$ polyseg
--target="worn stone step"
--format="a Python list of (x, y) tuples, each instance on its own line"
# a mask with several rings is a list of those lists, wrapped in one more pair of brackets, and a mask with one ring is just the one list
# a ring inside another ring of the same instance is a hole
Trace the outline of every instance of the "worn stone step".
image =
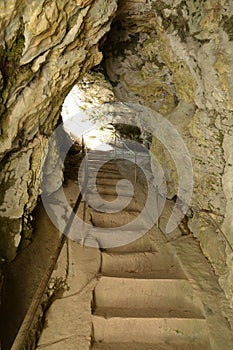
[(87, 157), (88, 161), (104, 161), (113, 162), (112, 156), (109, 154), (93, 154), (89, 153)]
[(108, 159), (108, 161), (115, 163), (116, 163), (116, 161), (114, 157), (109, 153), (110, 154), (104, 153), (105, 154), (97, 153), (93, 153), (89, 152), (87, 156), (88, 160), (92, 160), (99, 161), (103, 160)]
[(166, 318), (189, 319), (202, 319), (205, 317), (200, 316), (200, 313), (190, 310), (184, 309), (186, 308), (180, 309), (156, 308), (146, 308), (148, 309), (142, 308), (139, 309), (135, 308), (132, 309), (128, 308), (123, 308), (104, 307), (100, 308), (96, 308), (92, 313), (96, 316), (100, 316), (106, 318), (106, 319), (115, 317), (124, 318)]
[(165, 340), (164, 342), (160, 343), (140, 343), (136, 342), (128, 343), (94, 343), (91, 348), (91, 349), (96, 350), (211, 350), (211, 348), (208, 341), (200, 342), (197, 339), (194, 344), (193, 342), (190, 348), (190, 342), (185, 343), (178, 340), (174, 337), (174, 340), (170, 340), (170, 344)]
[[(109, 213), (111, 212), (106, 210), (111, 210), (113, 213), (116, 212), (122, 217), (118, 218), (118, 222), (122, 221), (123, 216), (127, 216), (128, 217), (132, 211), (137, 212), (136, 216), (140, 213), (144, 206), (143, 203), (139, 202), (137, 199), (133, 198), (125, 193), (125, 194), (116, 195), (104, 194), (100, 193), (96, 194), (91, 193), (87, 193), (86, 202), (87, 200), (88, 205), (98, 211), (99, 210), (103, 212), (105, 211)], [(122, 215), (121, 211), (122, 212), (124, 210), (129, 212), (127, 213)], [(102, 223), (102, 217), (100, 219)], [(97, 223), (96, 226), (100, 226)], [(106, 218), (103, 219), (104, 221)]]
[(95, 178), (102, 178), (104, 174), (105, 178), (107, 178), (107, 177), (115, 179), (123, 179), (123, 178), (119, 171), (115, 169), (116, 170), (108, 170), (103, 168), (89, 167), (88, 170), (88, 176), (90, 179)]
[(94, 306), (97, 308), (107, 307), (118, 308), (134, 308), (138, 309), (143, 308), (147, 309), (176, 310), (187, 310), (199, 315), (201, 318), (203, 314), (201, 305), (199, 301), (195, 296), (188, 280), (182, 279), (145, 279), (118, 277), (114, 277), (102, 276), (99, 280), (94, 291)]
[(185, 278), (184, 273), (178, 265), (177, 259), (166, 251), (168, 250), (164, 250), (159, 252), (121, 253), (112, 253), (102, 252), (102, 261), (101, 274), (109, 276), (128, 277), (126, 278), (133, 277), (142, 278), (141, 276), (148, 278)]
[[(149, 227), (150, 219), (150, 218), (145, 216), (144, 221), (140, 220), (134, 220), (140, 215), (140, 211), (133, 208), (131, 211), (128, 207), (126, 212), (126, 210), (125, 210), (115, 213), (111, 213), (99, 212), (95, 210), (90, 209), (91, 218), (93, 225), (99, 227), (106, 228), (110, 228), (121, 227), (123, 231), (124, 230), (132, 230), (136, 229), (136, 230), (145, 228)], [(130, 224), (128, 227), (124, 227), (128, 224)], [(108, 207), (111, 208), (111, 206)], [(103, 209), (104, 211), (104, 206)]]
[(118, 278), (122, 277), (126, 278), (143, 279), (174, 279), (172, 278), (179, 279), (183, 279), (185, 278), (182, 271), (178, 270), (174, 267), (169, 270), (164, 269), (151, 272), (108, 272), (103, 274), (103, 276), (112, 277), (118, 277)]
[(88, 153), (88, 157), (112, 157), (112, 152), (114, 151), (108, 151), (94, 150), (90, 150)]
[[(145, 250), (145, 244), (141, 242), (141, 238), (144, 234), (144, 230), (136, 229), (138, 230), (123, 230), (119, 228), (107, 228), (93, 227), (88, 234), (88, 238), (92, 238), (93, 242), (98, 242), (98, 246), (114, 252), (117, 251), (127, 249), (127, 250), (131, 249), (134, 251), (140, 251)], [(150, 249), (150, 247), (147, 248)], [(130, 244), (130, 249), (129, 247)]]
[(127, 186), (127, 183), (126, 185), (120, 184), (116, 187), (117, 186), (113, 186), (97, 185), (98, 186), (90, 185), (89, 183), (87, 191), (88, 194), (93, 194), (98, 193), (102, 195), (112, 195), (113, 197), (113, 199), (110, 198), (109, 201), (114, 200), (114, 197), (117, 195), (126, 196), (131, 195), (131, 187)]
[(111, 172), (109, 173), (105, 171), (99, 171), (98, 173), (92, 170), (92, 171), (88, 173), (88, 179), (90, 179), (90, 180), (94, 178), (96, 178), (96, 176), (101, 179), (101, 178), (104, 179), (116, 179), (121, 180), (123, 178), (122, 175), (121, 176), (119, 172), (115, 173)]
[[(105, 318), (101, 316), (92, 315), (93, 329), (93, 335), (95, 342), (110, 343), (118, 343), (127, 342), (125, 343), (144, 342), (153, 343), (166, 342), (171, 344), (177, 342), (181, 342), (191, 345), (190, 349), (193, 349), (192, 344), (196, 343), (208, 346), (209, 342), (208, 337), (208, 331), (205, 319), (169, 318), (153, 318), (127, 317), (123, 318), (119, 317), (115, 317)], [(206, 349), (205, 347), (201, 347), (202, 350)]]
[[(133, 238), (130, 242), (128, 239), (127, 243), (123, 244), (119, 244), (115, 246), (107, 247), (104, 251), (108, 253), (114, 254), (129, 253), (138, 253), (151, 252), (155, 252), (157, 251), (155, 243), (153, 239), (154, 239), (154, 232), (153, 234), (153, 238), (150, 233), (143, 230), (138, 229), (134, 229), (127, 234), (129, 238)], [(110, 231), (112, 238), (115, 243), (118, 240), (119, 243), (119, 235), (122, 238), (125, 233), (125, 231), (116, 228), (112, 230), (114, 230), (115, 234), (113, 235), (111, 229)], [(156, 236), (159, 237), (158, 235), (160, 234), (159, 230), (155, 227), (152, 229), (156, 232)], [(93, 231), (98, 230), (100, 236), (101, 236), (101, 232), (103, 229), (99, 228), (93, 228)], [(104, 231), (106, 230), (108, 233), (108, 231), (109, 230), (104, 229)], [(107, 239), (107, 235), (106, 233), (106, 237)]]
[(92, 149), (87, 153), (90, 154), (109, 154), (113, 151), (111, 150), (106, 150), (96, 149)]
[[(88, 187), (93, 187), (94, 185), (98, 187), (111, 188), (116, 188), (116, 184), (117, 185), (119, 180), (115, 179), (109, 179), (111, 181), (107, 181), (108, 179), (102, 179), (97, 177), (96, 181), (95, 182), (93, 178), (93, 181), (89, 180), (88, 185)], [(128, 183), (125, 183), (125, 184), (121, 181), (124, 179), (121, 179), (119, 186), (121, 188), (126, 188), (126, 190), (129, 186)], [(132, 183), (132, 186), (134, 186), (134, 183)]]
[[(118, 182), (118, 181), (123, 179), (122, 177), (108, 178), (98, 177), (97, 175), (97, 178), (89, 177), (88, 181), (88, 185), (92, 186), (94, 184), (106, 186), (111, 186), (115, 187)], [(101, 173), (100, 175), (102, 175)]]
[(120, 174), (121, 176), (122, 178), (122, 176), (119, 171), (115, 166), (114, 169), (111, 165), (111, 167), (107, 165), (104, 165), (100, 167), (100, 168), (94, 165), (89, 165), (88, 167), (88, 171), (95, 172), (98, 174), (102, 174), (103, 172), (110, 175), (113, 174)]
[(103, 150), (102, 152), (100, 151), (97, 152), (91, 151), (89, 152), (88, 152), (87, 156), (91, 158), (108, 158), (106, 157), (113, 159), (114, 157), (113, 158), (113, 153), (110, 151), (104, 152)]
[(116, 161), (110, 159), (106, 157), (102, 158), (103, 157), (99, 158), (96, 158), (88, 157), (88, 163), (93, 164), (98, 164), (98, 165), (103, 163), (103, 165), (108, 165), (113, 167), (117, 167), (118, 169), (118, 166), (116, 162)]

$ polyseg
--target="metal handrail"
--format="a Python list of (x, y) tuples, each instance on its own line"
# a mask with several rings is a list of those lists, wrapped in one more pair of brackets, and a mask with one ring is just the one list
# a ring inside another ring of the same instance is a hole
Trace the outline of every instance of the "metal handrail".
[[(124, 147), (130, 152), (134, 154), (135, 174), (135, 184), (137, 180), (137, 165), (136, 167), (137, 159), (137, 154), (138, 154), (137, 150), (134, 151), (128, 147), (125, 141), (117, 136), (115, 131), (114, 135), (115, 137), (114, 144), (115, 142), (115, 159), (116, 157), (116, 147), (117, 149), (116, 143), (117, 139), (122, 142), (123, 148), (122, 146), (123, 154), (123, 159), (124, 157)], [(220, 226), (212, 217), (208, 211), (202, 210), (198, 208), (198, 209), (191, 206), (189, 207), (195, 209), (196, 209), (200, 212), (202, 212), (207, 215), (212, 222), (217, 228), (221, 234), (224, 240), (227, 244), (231, 251), (233, 252), (233, 248), (230, 242), (224, 233)], [(157, 208), (158, 206), (158, 195), (164, 195), (159, 191), (159, 187), (160, 186), (156, 185), (157, 203)], [(84, 135), (82, 135), (82, 145), (84, 142)], [(159, 220), (157, 220), (157, 227), (159, 224)], [(85, 149), (85, 155), (87, 155), (87, 151)]]
[(124, 146), (130, 151), (133, 153), (134, 153), (134, 181), (136, 184), (137, 180), (137, 151), (134, 151), (129, 148), (125, 142), (125, 140), (124, 142), (121, 138), (121, 142), (123, 143), (123, 152), (124, 150)]
[(119, 139), (123, 145), (122, 149), (123, 151), (123, 159), (124, 157), (124, 146), (127, 150), (128, 148), (128, 151), (133, 153), (134, 155), (134, 181), (136, 184), (137, 180), (137, 152), (136, 150), (134, 151), (128, 147), (125, 141), (120, 138), (117, 137), (116, 132), (115, 133), (115, 159), (116, 157), (116, 140)]
[[(88, 171), (88, 155), (87, 148), (85, 144), (84, 137), (84, 135), (82, 135), (82, 144), (84, 145), (83, 148), (83, 153), (85, 158), (84, 159), (84, 185), (82, 189), (83, 193), (84, 204), (83, 211), (83, 223), (82, 228), (85, 238), (85, 229), (86, 215), (87, 207), (86, 196), (86, 192), (88, 181), (89, 176)], [(84, 238), (82, 243), (83, 244), (84, 242)]]
[[(135, 176), (135, 184), (137, 181), (137, 156), (139, 152), (139, 151), (136, 150), (134, 151), (129, 148), (125, 142), (125, 141), (119, 138), (118, 139), (122, 142), (123, 146), (123, 153), (124, 151), (124, 145), (130, 152), (134, 153), (134, 157), (135, 171), (134, 178)], [(159, 217), (158, 213), (159, 201), (158, 197), (160, 193), (159, 190), (159, 186), (157, 185), (155, 186), (156, 198), (157, 215), (157, 217), (156, 226), (159, 227)], [(116, 138), (116, 135), (115, 136)]]

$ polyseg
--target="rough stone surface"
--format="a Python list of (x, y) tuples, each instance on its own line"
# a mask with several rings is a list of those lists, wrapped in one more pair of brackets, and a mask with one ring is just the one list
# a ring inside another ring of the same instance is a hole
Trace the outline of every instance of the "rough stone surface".
[[(107, 40), (104, 44), (104, 59), (105, 79), (110, 79), (116, 100), (126, 103), (130, 102), (151, 108), (172, 122), (186, 143), (192, 159), (194, 182), (191, 212), (188, 224), (189, 228), (200, 242), (204, 253), (213, 265), (228, 298), (233, 304), (232, 273), (233, 219), (232, 215), (233, 205), (233, 183), (232, 150), (233, 142), (232, 127), (233, 89), (231, 75), (233, 64), (232, 56), (233, 52), (232, 20), (233, 10), (231, 2), (223, 0), (193, 1), (171, 1), (167, 0), (155, 1), (140, 0), (127, 2), (122, 0), (119, 5), (117, 14)], [(151, 149), (161, 164), (166, 177), (168, 193), (168, 198), (172, 198), (177, 194), (178, 176), (174, 162), (164, 146), (154, 137), (151, 144)], [(133, 112), (128, 111), (127, 121), (137, 118)], [(86, 89), (87, 99), (91, 99)], [(136, 123), (141, 126), (140, 119)]]
[[(16, 248), (10, 236), (20, 232), (24, 219), (34, 208), (40, 188), (41, 169), (47, 153), (47, 140), (56, 125), (64, 98), (75, 83), (88, 69), (101, 61), (102, 55), (98, 47), (100, 39), (109, 31), (111, 22), (117, 9), (117, 1), (113, 0), (43, 1), (35, 0), (29, 3), (16, 0), (1, 1), (0, 8), (0, 33), (0, 40), (1, 52), (0, 56), (1, 124), (0, 158), (1, 180), (0, 213), (3, 235), (0, 246), (0, 256), (10, 261), (14, 256)], [(51, 164), (51, 191), (60, 185), (56, 181)], [(18, 229), (10, 229), (17, 219)], [(52, 163), (56, 163), (56, 154)]]
[[(68, 277), (66, 281), (68, 289), (64, 294), (53, 303), (46, 317), (46, 323), (47, 325), (43, 331), (38, 343), (37, 349), (64, 349), (64, 347), (71, 350), (79, 347), (86, 350), (90, 349), (91, 334), (92, 330), (91, 317), (91, 305), (92, 293), (95, 286), (100, 264), (100, 254), (98, 250), (91, 248), (83, 248), (75, 242), (70, 241), (69, 246), (69, 253), (68, 262), (69, 266)], [(66, 274), (67, 254), (64, 249), (58, 262), (58, 267), (53, 275), (53, 279), (60, 278)]]
[[(233, 304), (232, 270), (233, 222), (232, 212), (233, 206), (233, 162), (232, 155), (233, 137), (232, 133), (233, 89), (231, 73), (233, 69), (233, 31), (232, 26), (233, 6), (230, 0), (185, 1), (153, 0), (128, 1), (119, 0), (117, 14), (107, 40), (103, 43), (104, 61), (101, 68), (112, 85), (104, 94), (107, 102), (115, 100), (134, 103), (150, 108), (172, 122), (184, 140), (192, 156), (194, 179), (194, 187), (191, 207), (192, 211), (188, 226), (200, 242), (204, 253), (210, 259), (228, 298)], [(4, 219), (2, 247), (7, 247), (1, 255), (5, 258), (11, 258), (15, 255), (14, 235), (20, 231), (26, 217), (34, 207), (39, 189), (40, 168), (46, 155), (46, 141), (56, 124), (64, 97), (75, 83), (93, 66), (99, 64), (102, 58), (98, 48), (99, 41), (110, 28), (110, 24), (117, 8), (116, 0), (42, 1), (35, 0), (29, 4), (17, 0), (1, 1), (0, 9), (1, 17), (0, 55), (1, 123), (1, 179), (0, 216)], [(151, 147), (164, 169), (168, 186), (168, 197), (172, 198), (177, 192), (178, 177), (174, 163), (158, 140), (153, 138)], [(89, 102), (94, 89), (90, 89)], [(101, 104), (105, 99), (101, 95)], [(133, 112), (129, 119), (134, 117)]]
[[(172, 203), (166, 201), (162, 217), (159, 222), (159, 228), (155, 225), (143, 236), (125, 245), (100, 250), (87, 247), (82, 247), (75, 242), (70, 242), (61, 253), (53, 279), (66, 279), (67, 290), (55, 300), (46, 315), (45, 327), (37, 345), (37, 349), (99, 349), (189, 349), (192, 342), (192, 349), (205, 349), (220, 350), (230, 348), (232, 341), (233, 313), (225, 296), (210, 265), (200, 250), (199, 244), (192, 236), (183, 236), (181, 231), (177, 228), (176, 238), (168, 241), (163, 229), (165, 222), (168, 218)], [(118, 162), (110, 168), (105, 164), (105, 171), (111, 169), (104, 178), (99, 174), (99, 180), (107, 185), (97, 185), (100, 194), (108, 188), (109, 192), (115, 193), (115, 182), (112, 176), (116, 174), (116, 164), (123, 176), (132, 182), (132, 166), (126, 163), (122, 164)], [(133, 187), (139, 187), (141, 191), (139, 196), (135, 196), (142, 206), (144, 200), (145, 178), (138, 177), (142, 180)], [(70, 181), (66, 190), (67, 198), (73, 197), (75, 184)], [(103, 212), (101, 226), (108, 227), (107, 214)], [(97, 239), (100, 245), (104, 236), (102, 230), (102, 235), (88, 236)], [(117, 214), (119, 226), (123, 223), (122, 211)], [(91, 211), (92, 218), (91, 222), (97, 224), (91, 208), (86, 209)], [(121, 225), (121, 233), (128, 234)], [(132, 211), (127, 211), (132, 220)], [(89, 153), (90, 158), (97, 154)], [(111, 232), (106, 233), (111, 238)], [(137, 230), (130, 233), (136, 234)], [(112, 184), (108, 186), (111, 179)]]

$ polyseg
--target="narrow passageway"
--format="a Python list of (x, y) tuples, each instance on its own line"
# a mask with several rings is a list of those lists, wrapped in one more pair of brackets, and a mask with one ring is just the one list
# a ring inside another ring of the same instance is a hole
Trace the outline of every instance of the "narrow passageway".
[[(88, 152), (82, 163), (87, 185), (84, 190), (78, 174), (81, 169), (76, 161), (81, 161), (80, 146), (69, 158), (66, 169), (66, 180), (63, 187), (51, 196), (51, 208), (54, 217), (67, 221), (67, 207), (61, 205), (63, 191), (69, 206), (73, 207), (80, 190), (83, 191), (83, 199), (76, 216), (82, 221), (82, 226), (72, 226), (61, 252), (43, 298), (44, 305), (37, 310), (37, 315), (31, 315), (32, 324), (27, 325), (29, 333), (33, 324), (37, 337), (27, 335), (29, 348), (56, 350), (70, 349), (95, 350), (117, 349), (158, 350), (221, 350), (231, 348), (232, 340), (233, 313), (210, 265), (201, 251), (198, 241), (181, 226), (177, 227), (171, 234), (166, 234), (166, 226), (174, 207), (174, 202), (168, 200), (158, 190), (151, 167), (150, 154), (143, 148), (137, 151), (137, 157), (129, 150), (119, 154), (113, 149), (108, 151), (92, 150)], [(5, 341), (2, 345), (4, 350), (11, 349), (14, 339), (22, 324), (48, 269), (53, 263), (55, 253), (60, 243), (61, 237), (57, 229), (51, 222), (51, 215), (38, 206), (34, 240), (14, 261), (3, 289), (4, 308), (2, 314), (5, 320)], [(148, 203), (148, 190), (152, 199)], [(39, 256), (36, 251), (43, 251)]]
[(0, 117), (0, 350), (93, 350), (97, 349), (185, 350), (227, 350), (233, 348), (233, 88), (232, 82), (233, 60), (232, 2), (219, 0), (172, 1), (164, 0), (124, 0), (32, 1), (11, 0), (0, 2), (1, 17), (0, 90), (1, 94)]
[[(91, 230), (83, 237), (82, 246), (74, 242), (70, 242), (69, 250), (71, 271), (67, 282), (70, 286), (61, 299), (56, 300), (47, 314), (46, 325), (36, 349), (80, 349), (84, 350), (95, 349), (174, 350), (200, 350), (220, 350), (230, 348), (233, 339), (227, 318), (233, 320), (232, 311), (228, 308), (224, 295), (210, 266), (202, 254), (198, 244), (192, 237), (184, 235), (178, 227), (169, 238), (163, 230), (174, 206), (167, 200), (161, 218), (145, 233), (141, 233), (146, 222), (140, 220), (140, 225), (132, 226), (132, 230), (125, 229), (126, 225), (137, 217), (144, 206), (147, 197), (144, 174), (137, 168), (135, 181), (135, 165), (130, 161), (112, 159), (111, 152), (92, 151), (88, 155), (88, 184), (85, 196), (88, 206), (87, 211), (87, 221), (93, 225)], [(134, 186), (134, 194), (126, 208), (119, 211), (126, 198), (132, 195), (131, 188), (120, 182), (123, 178), (131, 181)], [(110, 203), (111, 212), (106, 214), (107, 204), (102, 202), (98, 195)], [(144, 164), (144, 172), (151, 172), (148, 160)], [(61, 258), (59, 265), (61, 273), (63, 263)], [(226, 302), (224, 312), (220, 307)], [(120, 200), (116, 201), (117, 193)], [(80, 282), (85, 277), (85, 283)]]
[[(154, 246), (147, 247), (143, 240), (140, 246), (133, 242), (125, 246), (106, 249), (102, 254), (101, 275), (94, 290), (92, 304), (93, 324), (92, 349), (98, 349), (188, 349), (192, 343), (192, 349), (210, 349), (208, 330), (200, 303), (197, 299), (188, 280), (171, 253), (161, 244), (155, 244), (158, 229), (154, 229)], [(92, 221), (95, 226), (110, 227), (118, 225), (123, 226), (122, 233), (124, 235), (124, 226), (129, 219), (133, 220), (137, 209), (146, 202), (142, 195), (132, 199), (131, 205), (121, 212), (113, 215), (91, 211)], [(120, 174), (116, 163), (103, 165), (103, 171), (108, 181), (112, 181), (112, 174), (116, 179), (116, 174)], [(113, 184), (107, 187), (108, 196), (115, 192), (115, 185)], [(106, 193), (105, 186), (101, 185), (97, 187), (101, 195)], [(104, 180), (100, 172), (97, 176), (97, 184), (99, 179)], [(127, 189), (121, 188), (123, 194), (127, 197)], [(89, 160), (89, 162), (94, 161), (94, 157)], [(135, 231), (141, 228), (135, 227)]]

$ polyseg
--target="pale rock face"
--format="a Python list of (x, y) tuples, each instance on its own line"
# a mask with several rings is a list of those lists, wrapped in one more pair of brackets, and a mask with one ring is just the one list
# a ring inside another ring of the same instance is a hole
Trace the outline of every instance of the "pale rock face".
[[(11, 241), (22, 225), (22, 215), (27, 215), (35, 205), (40, 186), (41, 167), (47, 154), (47, 140), (56, 125), (64, 98), (75, 83), (85, 76), (79, 85), (84, 97), (84, 108), (90, 108), (94, 99), (94, 105), (115, 101), (138, 104), (150, 108), (169, 120), (176, 127), (188, 148), (193, 162), (194, 186), (191, 206), (193, 214), (188, 223), (190, 229), (200, 242), (204, 253), (212, 263), (227, 296), (233, 303), (232, 272), (233, 217), (233, 160), (232, 156), (233, 138), (233, 86), (231, 73), (233, 69), (233, 6), (230, 0), (185, 1), (179, 0), (142, 0), (136, 1), (114, 0), (38, 1), (24, 2), (17, 0), (1, 1), (0, 8), (1, 20), (0, 43), (4, 53), (0, 55), (1, 123), (1, 182), (0, 214), (5, 223), (3, 229), (5, 238), (8, 232)], [(168, 197), (172, 198), (177, 192), (178, 177), (175, 165), (158, 140), (153, 138), (151, 148), (162, 165), (168, 185)], [(103, 47), (105, 79), (99, 74), (84, 75), (91, 67), (100, 63), (102, 56), (98, 48), (99, 41), (110, 29), (111, 21), (117, 15)], [(14, 256), (14, 243), (9, 248), (9, 257)], [(6, 239), (1, 246), (6, 247)], [(55, 176), (51, 168), (50, 173)]]
[(116, 100), (111, 83), (105, 79), (103, 74), (99, 72), (88, 72), (83, 78), (77, 85), (78, 89), (78, 95), (82, 109), (85, 110), (93, 109), (99, 106), (104, 103), (108, 102), (112, 102), (116, 101)]
[[(1, 187), (0, 206), (1, 228), (5, 237), (19, 233), (22, 225), (22, 217), (26, 217), (35, 206), (40, 189), (41, 171), (47, 152), (47, 140), (56, 125), (64, 98), (75, 83), (87, 70), (101, 61), (102, 55), (98, 48), (99, 40), (109, 31), (111, 23), (117, 9), (117, 0), (108, 0), (37, 1), (27, 1), (11, 0), (0, 2), (0, 38), (1, 52), (0, 56), (1, 122), (0, 148), (1, 170)], [(16, 247), (9, 240), (9, 246), (6, 250), (7, 243), (3, 239), (0, 249), (2, 258), (10, 259), (14, 257)], [(60, 182), (56, 180), (56, 168), (50, 170), (51, 191), (56, 189), (60, 186)], [(18, 228), (13, 230), (11, 226), (15, 226), (16, 219)], [(56, 153), (53, 160), (56, 164)]]
[[(233, 232), (233, 161), (232, 157), (233, 137), (232, 131), (233, 123), (233, 89), (231, 73), (233, 69), (233, 28), (232, 24), (233, 6), (231, 1), (223, 0), (194, 1), (144, 0), (127, 2), (122, 0), (119, 4), (118, 12), (107, 41), (104, 45), (104, 62), (107, 75), (111, 83), (116, 100), (148, 107), (165, 117), (175, 126), (189, 149), (193, 165), (194, 188), (191, 206), (193, 215), (188, 224), (195, 237), (199, 239), (204, 253), (212, 263), (227, 296), (233, 304), (232, 271), (232, 262)], [(172, 198), (177, 192), (178, 178), (175, 164), (166, 150), (157, 139), (153, 138), (151, 148), (163, 167), (167, 181), (168, 197)]]

